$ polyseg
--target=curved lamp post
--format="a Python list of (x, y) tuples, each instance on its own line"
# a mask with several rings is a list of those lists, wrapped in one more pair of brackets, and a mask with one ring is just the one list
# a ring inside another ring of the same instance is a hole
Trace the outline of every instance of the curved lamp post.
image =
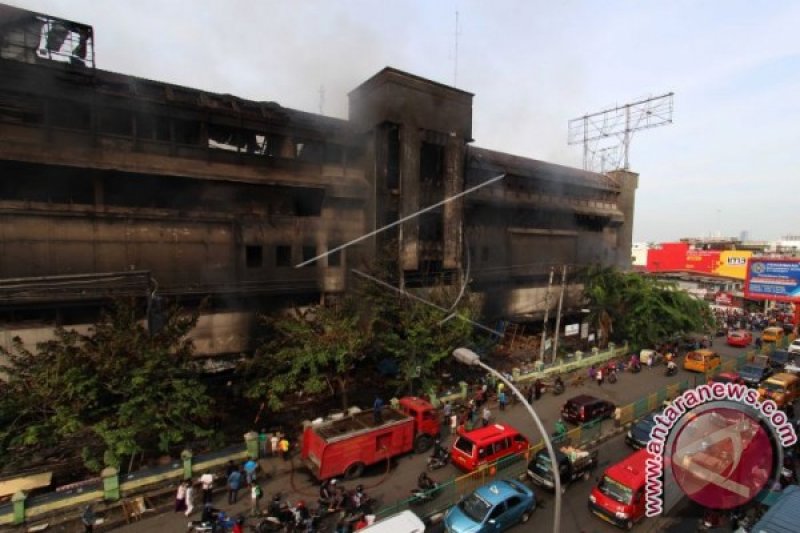
[(541, 434), (548, 452), (551, 463), (555, 485), (554, 490), (555, 501), (554, 510), (553, 533), (560, 533), (561, 495), (562, 497), (560, 474), (558, 467), (558, 463), (552, 443), (547, 432), (538, 416), (520, 391), (504, 376), (498, 371), (482, 362), (477, 354), (467, 348), (462, 347), (454, 350), (453, 355), (458, 361), (464, 364), (472, 366), (478, 366), (495, 376), (505, 384), (514, 394), (526, 408)]

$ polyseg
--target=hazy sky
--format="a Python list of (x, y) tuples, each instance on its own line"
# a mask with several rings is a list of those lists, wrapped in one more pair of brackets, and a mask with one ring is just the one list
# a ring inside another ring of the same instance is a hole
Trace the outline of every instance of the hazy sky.
[(97, 67), (316, 112), (320, 104), (320, 86), (324, 86), (324, 113), (346, 118), (348, 91), (387, 65), (452, 85), (454, 81), (455, 11), (459, 11), (458, 87), (474, 93), (473, 130), (476, 145), (577, 167), (583, 163), (581, 147), (566, 145), (568, 119), (646, 96), (675, 91), (675, 124), (635, 134), (631, 147), (631, 169), (641, 174), (637, 198), (634, 239), (662, 241), (688, 236), (737, 236), (746, 229), (752, 239), (772, 239), (800, 231), (800, 209), (796, 208), (800, 172), (800, 2), (733, 0), (703, 1), (438, 1), (162, 0), (110, 1), (68, 0), (2, 0), (11, 4), (94, 25)]

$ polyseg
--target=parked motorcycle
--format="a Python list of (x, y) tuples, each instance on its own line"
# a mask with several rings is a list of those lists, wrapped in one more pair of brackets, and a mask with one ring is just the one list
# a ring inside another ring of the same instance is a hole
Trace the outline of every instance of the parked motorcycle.
[(424, 472), (420, 474), (418, 481), (418, 486), (411, 490), (411, 498), (408, 503), (411, 505), (420, 505), (431, 501), (441, 493), (439, 484), (432, 479)]
[(432, 455), (427, 459), (427, 465), (429, 470), (436, 470), (449, 464), (450, 456), (449, 452), (437, 441), (434, 447)]

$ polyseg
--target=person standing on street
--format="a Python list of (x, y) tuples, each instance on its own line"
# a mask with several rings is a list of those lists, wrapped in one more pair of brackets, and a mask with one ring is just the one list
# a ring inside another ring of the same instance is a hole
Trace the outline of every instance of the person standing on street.
[(259, 454), (260, 458), (266, 458), (268, 454), (269, 443), (269, 439), (265, 428), (262, 428), (259, 433), (258, 436), (259, 450)]
[(541, 398), (542, 393), (544, 385), (543, 384), (541, 380), (537, 378), (535, 381), (534, 386), (534, 396), (537, 401)]
[(194, 494), (195, 490), (192, 482), (193, 481), (189, 480), (185, 482), (186, 488), (185, 499), (186, 509), (184, 514), (188, 517), (193, 511), (194, 507)]
[(261, 499), (263, 495), (263, 491), (258, 483), (253, 483), (250, 490), (251, 498), (251, 509), (250, 513), (252, 517), (259, 514), (260, 499)]
[(482, 423), (483, 427), (485, 427), (489, 425), (491, 414), (491, 412), (487, 404), (484, 408), (482, 414)]
[(498, 399), (499, 409), (504, 412), (507, 401), (507, 399), (505, 391), (501, 389), (498, 393)]
[(279, 452), (284, 461), (289, 461), (289, 451), (290, 445), (286, 435), (282, 435), (282, 436), (279, 442)]
[(213, 485), (214, 477), (210, 472), (206, 472), (200, 477), (200, 481), (203, 494), (203, 505), (212, 503), (213, 491)]
[(240, 470), (236, 469), (229, 475), (228, 480), (228, 503), (231, 505), (236, 503), (238, 498), (238, 492), (241, 487), (242, 476)]
[(96, 518), (91, 505), (85, 505), (81, 518), (82, 523), (84, 526), (84, 533), (92, 533)]
[(603, 382), (603, 372), (602, 368), (598, 368), (596, 372), (596, 378), (598, 386), (602, 386)]
[(177, 489), (176, 495), (175, 506), (175, 512), (183, 512), (186, 508), (186, 486), (185, 482), (181, 481)]

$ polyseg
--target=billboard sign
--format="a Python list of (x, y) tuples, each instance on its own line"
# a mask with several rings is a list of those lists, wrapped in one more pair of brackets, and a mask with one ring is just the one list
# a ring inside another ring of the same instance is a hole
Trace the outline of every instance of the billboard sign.
[(747, 264), (747, 276), (745, 282), (745, 297), (749, 299), (800, 302), (800, 259), (761, 259), (750, 259)]
[(684, 272), (744, 280), (746, 275), (746, 262), (752, 255), (752, 251), (732, 250), (695, 250), (687, 243), (681, 242), (677, 243), (664, 243), (648, 250), (647, 263), (647, 271), (652, 273), (665, 272)]
[(565, 327), (565, 336), (571, 336), (576, 335), (579, 333), (580, 329), (580, 324), (575, 323), (577, 324), (567, 324)]

